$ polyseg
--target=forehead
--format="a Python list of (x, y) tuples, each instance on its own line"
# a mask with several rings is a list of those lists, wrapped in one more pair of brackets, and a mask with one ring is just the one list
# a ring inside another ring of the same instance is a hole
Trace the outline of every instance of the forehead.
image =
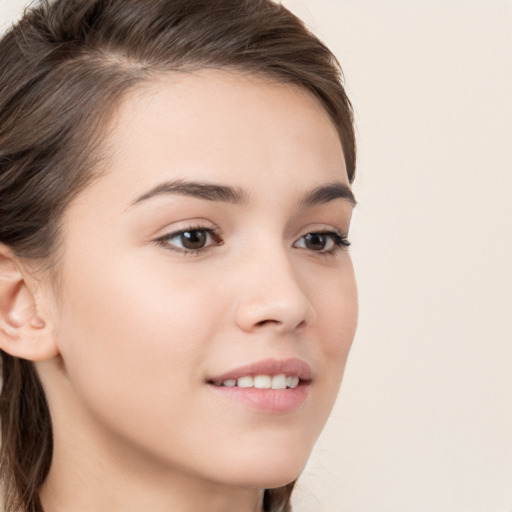
[(106, 144), (113, 163), (129, 162), (131, 167), (139, 167), (139, 171), (149, 163), (159, 161), (164, 165), (163, 174), (186, 164), (187, 172), (200, 173), (218, 165), (217, 172), (224, 168), (232, 180), (233, 176), (231, 165), (237, 166), (243, 162), (237, 173), (242, 179), (244, 169), (261, 174), (272, 170), (277, 171), (300, 160), (303, 167), (310, 166), (323, 169), (332, 174), (332, 179), (341, 179), (346, 172), (342, 149), (338, 134), (329, 116), (319, 101), (308, 92), (296, 86), (279, 83), (260, 77), (219, 70), (202, 70), (192, 73), (168, 73), (145, 83), (126, 98), (120, 106), (108, 133)]
[(243, 190), (247, 197), (264, 197), (277, 203), (287, 197), (289, 205), (306, 191), (328, 182), (348, 182), (341, 142), (329, 115), (317, 100), (308, 92), (295, 86), (278, 83), (261, 77), (220, 70), (203, 70), (191, 73), (169, 73), (157, 76), (134, 89), (119, 105), (107, 130), (103, 145), (104, 171), (94, 183), (82, 192), (68, 210), (68, 216), (81, 217), (80, 210), (107, 210), (123, 211), (139, 197), (160, 184), (172, 180), (187, 180), (228, 185)]

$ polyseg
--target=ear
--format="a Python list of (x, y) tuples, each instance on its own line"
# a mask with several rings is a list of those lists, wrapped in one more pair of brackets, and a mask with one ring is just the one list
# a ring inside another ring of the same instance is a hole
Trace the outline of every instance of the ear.
[(58, 355), (58, 348), (53, 336), (51, 319), (40, 310), (35, 300), (35, 287), (37, 282), (6, 246), (0, 244), (0, 348), (12, 356), (34, 361), (41, 361), (50, 359)]

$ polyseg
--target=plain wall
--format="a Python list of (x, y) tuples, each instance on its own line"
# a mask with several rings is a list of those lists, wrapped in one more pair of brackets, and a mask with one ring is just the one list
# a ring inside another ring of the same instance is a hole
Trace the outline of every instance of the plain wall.
[[(347, 88), (355, 106), (359, 145), (359, 171), (354, 187), (359, 203), (351, 241), (360, 293), (360, 322), (338, 403), (298, 486), (295, 512), (512, 512), (512, 131), (512, 0), (284, 0), (337, 54), (345, 72)], [(23, 0), (0, 0), (0, 29), (20, 13)]]

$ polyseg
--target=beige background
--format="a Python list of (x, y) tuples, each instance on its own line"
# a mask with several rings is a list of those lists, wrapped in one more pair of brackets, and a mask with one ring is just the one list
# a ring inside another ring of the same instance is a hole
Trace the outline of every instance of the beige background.
[[(352, 235), (353, 252), (360, 289), (360, 324), (339, 402), (303, 476), (296, 497), (296, 512), (512, 512), (512, 83), (512, 0), (283, 0), (337, 53), (345, 72), (348, 90), (355, 106), (359, 136), (360, 163), (355, 189), (360, 203)], [(0, 29), (19, 13), (23, 0), (0, 0)]]

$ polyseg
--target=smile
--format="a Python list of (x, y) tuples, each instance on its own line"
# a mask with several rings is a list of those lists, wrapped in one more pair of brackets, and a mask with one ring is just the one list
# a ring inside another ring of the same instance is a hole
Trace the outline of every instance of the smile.
[(229, 379), (219, 382), (212, 383), (217, 386), (246, 388), (269, 389), (295, 389), (299, 384), (300, 378), (296, 375), (292, 375), (288, 376), (284, 374), (281, 374), (272, 376), (268, 375), (244, 376), (240, 377), (237, 379)]
[(273, 414), (280, 414), (289, 413), (300, 408), (306, 400), (312, 383), (312, 371), (308, 364), (297, 358), (283, 360), (269, 359), (259, 361), (233, 369), (221, 375), (216, 376), (207, 380), (210, 389), (217, 395), (230, 402), (239, 403), (253, 410)]

